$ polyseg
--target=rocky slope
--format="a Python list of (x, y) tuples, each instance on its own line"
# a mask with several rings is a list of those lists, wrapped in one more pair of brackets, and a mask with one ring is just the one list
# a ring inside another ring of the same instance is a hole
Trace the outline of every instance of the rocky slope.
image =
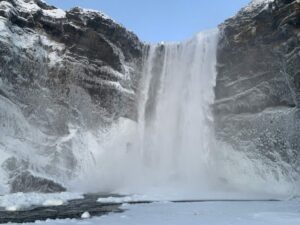
[(51, 177), (62, 183), (67, 179), (76, 175), (76, 171), (86, 157), (91, 157), (87, 151), (84, 141), (85, 134), (99, 128), (104, 129), (120, 117), (136, 118), (136, 85), (138, 81), (141, 62), (143, 45), (136, 36), (100, 12), (74, 8), (67, 12), (48, 5), (39, 0), (0, 0), (0, 134), (0, 146), (1, 180), (7, 180), (11, 187), (11, 191), (55, 191), (65, 189), (52, 181), (48, 181), (45, 177)]
[(217, 84), (215, 89), (216, 95), (216, 101), (214, 106), (215, 118), (217, 119), (216, 130), (219, 139), (231, 144), (240, 151), (244, 151), (253, 158), (263, 155), (266, 164), (274, 165), (274, 160), (278, 167), (274, 168), (274, 173), (279, 175), (282, 170), (292, 179), (298, 176), (300, 157), (300, 68), (300, 1), (292, 0), (276, 0), (274, 1), (261, 1), (253, 7), (247, 7), (241, 10), (236, 16), (225, 21), (220, 27), (222, 35), (219, 43), (218, 56), (218, 71)]

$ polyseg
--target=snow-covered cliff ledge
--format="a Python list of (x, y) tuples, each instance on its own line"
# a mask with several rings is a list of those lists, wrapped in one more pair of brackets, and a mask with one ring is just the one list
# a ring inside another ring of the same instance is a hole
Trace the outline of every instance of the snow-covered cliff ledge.
[(250, 11), (255, 10), (259, 7), (264, 7), (269, 5), (267, 4), (274, 2), (274, 0), (252, 0), (249, 5), (244, 8), (244, 10), (246, 10)]

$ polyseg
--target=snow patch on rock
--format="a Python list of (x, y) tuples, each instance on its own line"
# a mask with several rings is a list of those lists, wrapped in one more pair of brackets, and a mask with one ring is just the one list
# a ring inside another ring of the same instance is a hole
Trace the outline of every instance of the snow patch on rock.
[(0, 18), (0, 40), (7, 43), (9, 45), (11, 45), (17, 47), (21, 49), (30, 49), (38, 44), (40, 44), (43, 48), (47, 50), (48, 53), (49, 65), (51, 67), (55, 66), (62, 61), (62, 59), (60, 55), (62, 55), (65, 48), (65, 46), (56, 42), (51, 40), (45, 35), (34, 33), (29, 33), (21, 31), (19, 33), (11, 31), (6, 24), (7, 20), (3, 18)]
[(55, 8), (56, 9), (43, 9), (38, 6), (35, 2), (36, 1), (31, 0), (26, 2), (22, 0), (16, 0), (17, 5), (16, 9), (22, 12), (33, 14), (37, 12), (38, 11), (42, 11), (43, 15), (51, 17), (55, 19), (61, 19), (66, 17), (66, 13), (64, 10)]
[(66, 12), (64, 10), (60, 9), (53, 9), (51, 10), (43, 10), (43, 15), (58, 19), (61, 19), (66, 17)]
[(252, 0), (250, 4), (243, 10), (248, 11), (252, 11), (261, 6), (268, 6), (269, 3), (274, 2), (274, 0)]
[(100, 16), (104, 19), (106, 20), (110, 20), (114, 22), (115, 22), (113, 19), (104, 13), (100, 11), (96, 10), (83, 8), (79, 8), (81, 11), (82, 12), (86, 14), (89, 14), (94, 13)]
[(28, 13), (34, 13), (42, 9), (32, 0), (26, 2), (22, 0), (15, 0), (15, 1), (17, 4), (17, 9), (20, 11)]

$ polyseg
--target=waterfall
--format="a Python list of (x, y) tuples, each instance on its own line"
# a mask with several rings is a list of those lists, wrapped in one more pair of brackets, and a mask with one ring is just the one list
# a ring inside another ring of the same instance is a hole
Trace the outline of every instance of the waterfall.
[(289, 194), (293, 191), (293, 184), (286, 173), (289, 169), (277, 162), (268, 161), (255, 151), (246, 152), (235, 149), (230, 145), (217, 140), (214, 133), (214, 122), (212, 108), (214, 101), (214, 88), (216, 81), (216, 69), (217, 47), (219, 36), (218, 30), (211, 30), (198, 34), (190, 40), (180, 43), (164, 43), (151, 45), (146, 51), (143, 73), (141, 79), (138, 106), (139, 115), (137, 123), (130, 120), (123, 119), (113, 126), (107, 136), (99, 142), (92, 135), (88, 139), (95, 163), (87, 163), (85, 173), (79, 176), (79, 181), (73, 185), (82, 187), (84, 191), (96, 191), (126, 193), (134, 193), (161, 192), (165, 191), (165, 195), (169, 195), (172, 191), (187, 196), (195, 195), (204, 198), (228, 198), (232, 192), (238, 198), (247, 196), (254, 197)]
[(213, 132), (212, 127), (212, 118), (211, 105), (214, 100), (214, 94), (213, 89), (215, 84), (216, 74), (216, 51), (218, 39), (218, 30), (211, 30), (213, 31), (203, 32), (198, 34), (191, 40), (178, 44), (177, 43), (152, 45), (149, 50), (148, 59), (145, 66), (142, 88), (144, 92), (140, 100), (140, 110), (139, 120), (141, 140), (140, 147), (143, 162), (151, 171), (157, 170), (156, 178), (160, 178), (164, 180), (168, 178), (190, 180), (200, 179), (201, 173), (207, 165), (208, 161), (207, 159), (211, 153)]

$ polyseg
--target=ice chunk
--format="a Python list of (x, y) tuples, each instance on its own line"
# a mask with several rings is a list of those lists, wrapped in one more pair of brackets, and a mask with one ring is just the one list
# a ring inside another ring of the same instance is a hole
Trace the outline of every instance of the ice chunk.
[(91, 217), (90, 213), (88, 212), (84, 212), (81, 216), (82, 219), (87, 219)]
[(7, 211), (8, 211), (12, 212), (20, 210), (22, 208), (19, 206), (15, 205), (13, 206), (9, 206), (4, 209)]
[(46, 200), (43, 204), (43, 206), (59, 206), (64, 204), (64, 201), (60, 199), (50, 199)]

